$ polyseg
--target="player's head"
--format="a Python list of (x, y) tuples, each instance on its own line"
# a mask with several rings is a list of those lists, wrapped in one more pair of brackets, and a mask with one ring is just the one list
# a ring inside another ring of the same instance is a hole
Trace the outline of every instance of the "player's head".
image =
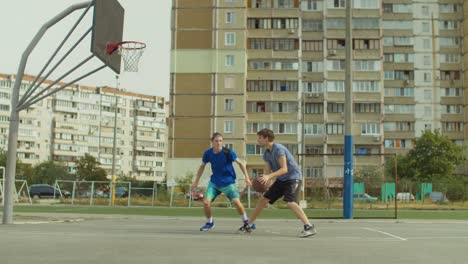
[(212, 135), (211, 139), (213, 147), (219, 149), (222, 147), (223, 141), (223, 137), (221, 133), (217, 132), (216, 132)]
[(269, 129), (265, 128), (257, 132), (257, 142), (262, 146), (264, 146), (271, 142), (273, 142), (275, 138), (273, 131)]

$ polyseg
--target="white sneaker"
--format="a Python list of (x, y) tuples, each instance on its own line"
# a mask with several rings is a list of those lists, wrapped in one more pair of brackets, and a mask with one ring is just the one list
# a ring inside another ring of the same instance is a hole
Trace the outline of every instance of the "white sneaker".
[(303, 230), (299, 233), (298, 237), (303, 238), (315, 235), (317, 232), (315, 226), (315, 225), (311, 224), (313, 225), (305, 225)]

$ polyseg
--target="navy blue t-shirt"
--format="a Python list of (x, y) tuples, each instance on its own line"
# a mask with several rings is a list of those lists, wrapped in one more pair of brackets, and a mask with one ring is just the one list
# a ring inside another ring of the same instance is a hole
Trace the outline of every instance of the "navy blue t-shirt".
[(224, 151), (224, 147), (220, 152), (215, 154), (212, 147), (204, 152), (202, 160), (203, 163), (211, 163), (212, 174), (210, 180), (211, 182), (220, 187), (228, 186), (229, 185), (235, 183), (236, 175), (233, 167), (233, 163), (237, 158), (236, 153), (232, 150), (230, 150), (229, 155), (229, 159), (228, 161), (227, 156)]

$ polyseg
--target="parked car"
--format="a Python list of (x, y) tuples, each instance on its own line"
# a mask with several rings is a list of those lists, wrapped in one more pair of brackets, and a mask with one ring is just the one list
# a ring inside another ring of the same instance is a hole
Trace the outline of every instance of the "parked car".
[(397, 193), (397, 197), (396, 195), (397, 200), (402, 201), (411, 201), (415, 200), (415, 199), (414, 195), (408, 192), (400, 192), (402, 193)]
[(432, 202), (447, 202), (449, 201), (447, 197), (446, 197), (444, 193), (440, 192), (432, 192), (428, 195)]
[(50, 185), (46, 184), (32, 184), (29, 190), (29, 193), (32, 198), (54, 198), (54, 194), (55, 194), (55, 198), (63, 197), (67, 198), (71, 196), (71, 192), (64, 190), (60, 190)]
[(365, 202), (372, 203), (377, 201), (377, 197), (370, 196), (369, 194), (365, 193), (360, 193), (358, 194), (354, 194), (354, 201), (361, 202)]

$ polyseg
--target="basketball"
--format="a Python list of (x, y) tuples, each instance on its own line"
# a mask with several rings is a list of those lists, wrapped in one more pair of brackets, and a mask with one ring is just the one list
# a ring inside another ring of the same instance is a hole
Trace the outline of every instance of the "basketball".
[(265, 184), (259, 181), (260, 175), (259, 177), (255, 177), (252, 181), (252, 186), (253, 188), (256, 192), (263, 193), (267, 191), (271, 185), (270, 181)]

